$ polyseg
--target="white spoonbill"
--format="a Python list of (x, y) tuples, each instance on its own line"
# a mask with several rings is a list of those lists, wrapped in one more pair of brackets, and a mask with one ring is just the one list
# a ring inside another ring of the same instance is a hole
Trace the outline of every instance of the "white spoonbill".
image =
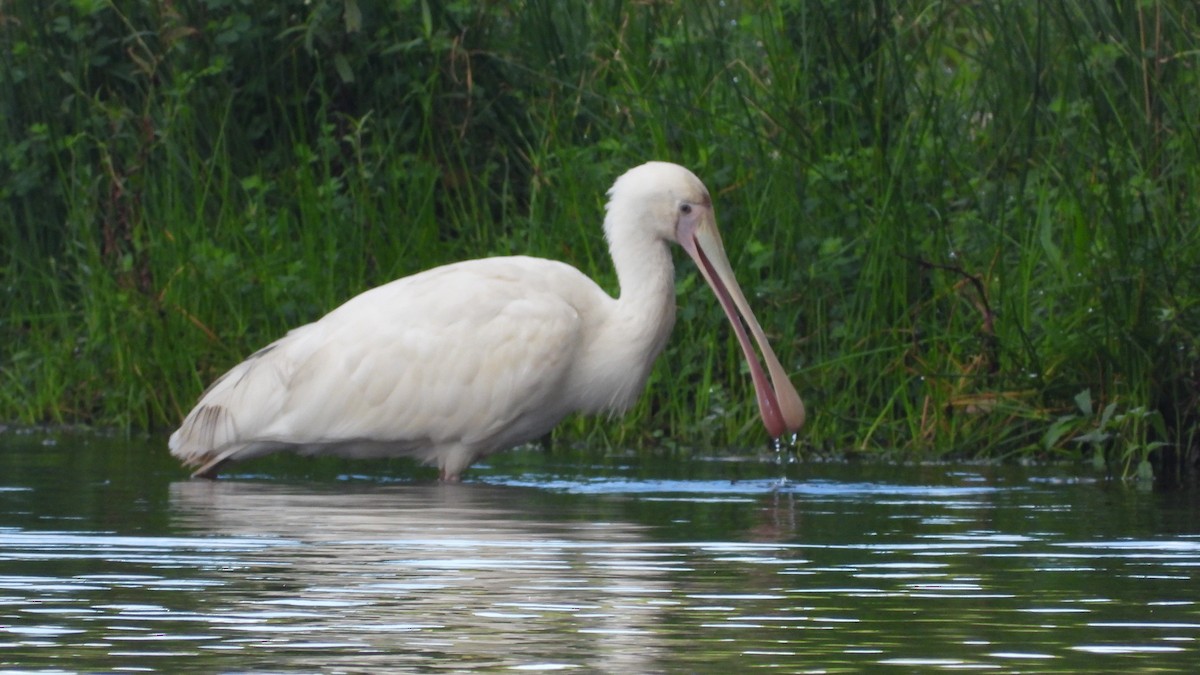
[[(214, 478), (225, 464), (288, 449), (303, 455), (331, 454), (349, 457), (409, 456), (439, 467), (442, 481), (457, 481), (465, 469), (482, 457), (543, 436), (570, 412), (623, 412), (636, 400), (671, 330), (675, 315), (674, 271), (668, 242), (679, 243), (695, 262), (726, 312), (748, 361), (764, 426), (772, 438), (801, 428), (805, 415), (803, 403), (771, 348), (736, 281), (719, 236), (709, 193), (695, 174), (673, 163), (649, 162), (628, 171), (611, 187), (603, 225), (621, 290), (614, 299), (581, 272), (562, 262), (519, 256), (469, 260), (432, 269), (366, 291), (314, 322), (300, 327), (257, 352), (213, 382), (168, 442), (173, 455), (195, 470), (193, 477)], [(756, 339), (770, 375), (769, 384), (745, 329)]]

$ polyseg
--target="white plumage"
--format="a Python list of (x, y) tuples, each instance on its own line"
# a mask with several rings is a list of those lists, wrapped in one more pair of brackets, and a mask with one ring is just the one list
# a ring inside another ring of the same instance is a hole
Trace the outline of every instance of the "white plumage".
[[(211, 385), (169, 441), (172, 454), (195, 469), (194, 477), (215, 477), (224, 464), (283, 450), (354, 457), (412, 456), (440, 468), (442, 480), (455, 481), (479, 457), (543, 436), (570, 412), (622, 412), (636, 400), (674, 322), (674, 276), (668, 242), (678, 242), (693, 257), (729, 315), (749, 362), (764, 423), (773, 437), (801, 427), (805, 410), (739, 290), (720, 242), (707, 189), (690, 171), (670, 163), (652, 162), (629, 170), (612, 187), (604, 225), (621, 291), (614, 299), (579, 271), (561, 262), (520, 256), (465, 261), (422, 272), (364, 292), (313, 323), (298, 328), (243, 361)], [(758, 342), (774, 384), (769, 386), (743, 328), (742, 319)]]

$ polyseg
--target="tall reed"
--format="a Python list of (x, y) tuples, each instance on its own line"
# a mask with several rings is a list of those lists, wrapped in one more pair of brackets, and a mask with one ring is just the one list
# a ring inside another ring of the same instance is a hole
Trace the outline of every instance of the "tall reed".
[[(1183, 467), (1197, 457), (1198, 266), (1198, 10), (1188, 2), (964, 3), (912, 0), (895, 3), (789, 2), (601, 3), (290, 0), (249, 10), (225, 1), (51, 2), (0, 4), (0, 148), (0, 265), (6, 281), (0, 299), (0, 420), (162, 428), (179, 420), (206, 382), (255, 348), (372, 285), (450, 260), (518, 252), (564, 259), (616, 290), (599, 228), (606, 186), (625, 168), (655, 157), (691, 166), (711, 187), (734, 267), (814, 413), (800, 444), (819, 453), (867, 452), (892, 457), (1093, 455), (1125, 474)], [(693, 269), (679, 265), (679, 324), (646, 394), (626, 421), (573, 419), (558, 436), (629, 447), (753, 446), (762, 441), (737, 348)]]

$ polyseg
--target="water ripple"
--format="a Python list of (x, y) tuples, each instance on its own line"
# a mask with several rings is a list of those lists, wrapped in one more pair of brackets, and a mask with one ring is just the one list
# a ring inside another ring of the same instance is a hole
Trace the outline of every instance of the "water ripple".
[(388, 484), (338, 490), (258, 482), (172, 483), (164, 509), (170, 525), (153, 533), (124, 532), (118, 527), (0, 527), (0, 668), (180, 671), (581, 670), (591, 672), (866, 670), (883, 665), (911, 669), (1191, 671), (1200, 641), (1200, 595), (1193, 578), (1200, 561), (1200, 536), (1150, 531), (1114, 534), (1091, 525), (1056, 487), (997, 487), (970, 475), (962, 486), (809, 480), (804, 482), (539, 478), (535, 475), (460, 486)]

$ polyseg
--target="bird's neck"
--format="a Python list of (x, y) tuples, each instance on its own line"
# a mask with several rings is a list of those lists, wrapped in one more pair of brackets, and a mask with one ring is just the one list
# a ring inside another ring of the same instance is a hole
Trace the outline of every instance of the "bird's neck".
[(619, 292), (616, 305), (616, 314), (628, 340), (642, 348), (651, 361), (661, 351), (674, 323), (675, 307), (674, 268), (668, 242), (643, 235), (644, 230), (639, 228), (632, 230), (624, 229), (625, 235), (610, 236), (609, 245), (619, 284)]
[(654, 361), (665, 345), (674, 322), (674, 270), (667, 242), (646, 235), (647, 228), (614, 226), (635, 224), (612, 220), (622, 215), (610, 209), (604, 226), (620, 288), (617, 296), (598, 317), (585, 338), (589, 345), (586, 356), (581, 361), (579, 376), (582, 387), (591, 392), (591, 397), (581, 401), (579, 407), (590, 412), (608, 411), (618, 413), (628, 409), (641, 393)]

